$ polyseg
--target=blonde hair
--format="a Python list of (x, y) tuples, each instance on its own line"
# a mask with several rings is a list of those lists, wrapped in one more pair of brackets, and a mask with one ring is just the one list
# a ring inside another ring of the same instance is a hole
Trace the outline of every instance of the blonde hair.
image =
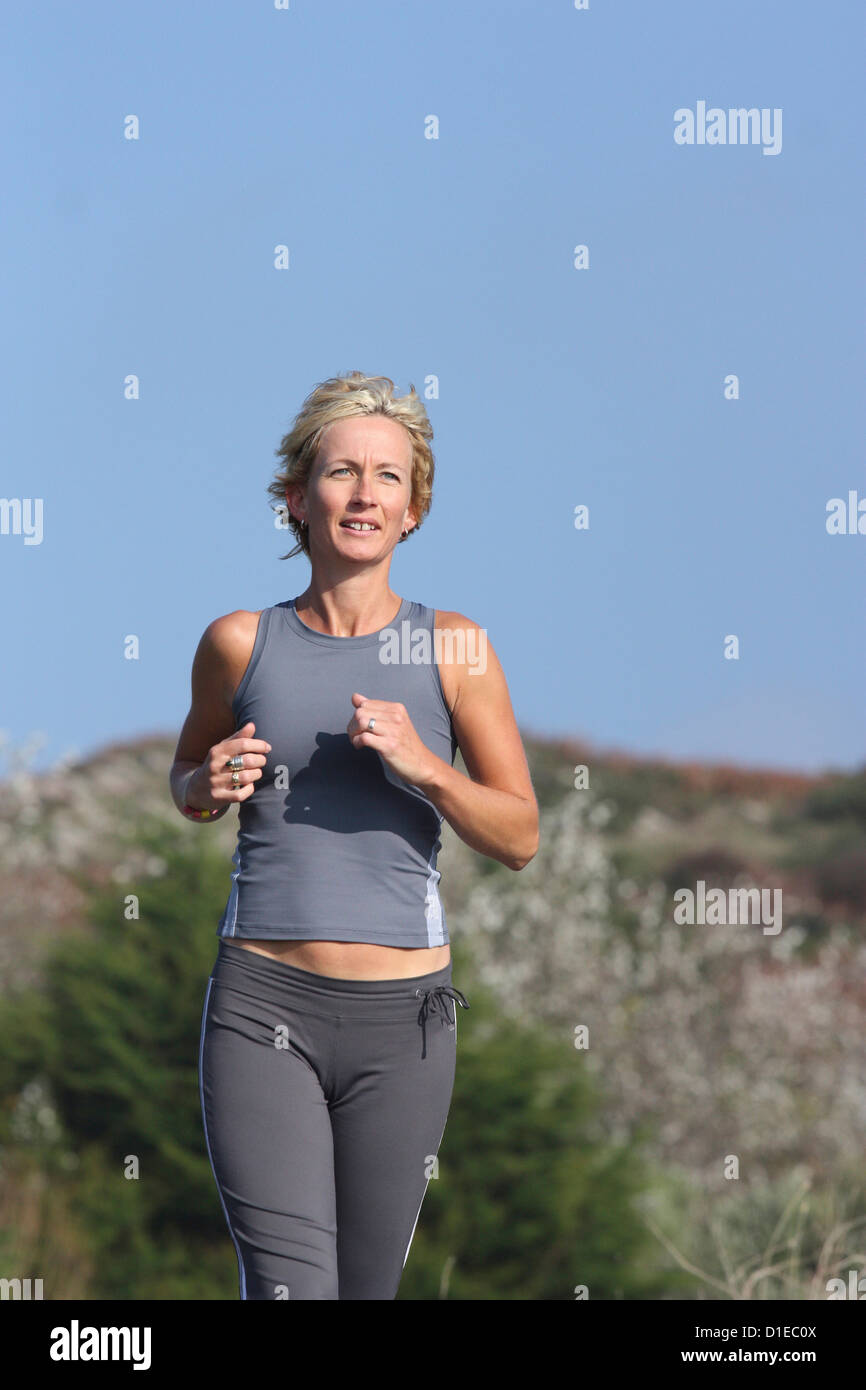
[(433, 437), (433, 430), (424, 405), (411, 382), (409, 393), (401, 397), (396, 396), (394, 382), (386, 376), (371, 376), (355, 371), (330, 378), (316, 385), (305, 400), (290, 429), (283, 437), (275, 453), (282, 463), (267, 491), (287, 514), (287, 523), (299, 543), (281, 559), (289, 558), (302, 551), (310, 559), (309, 532), (286, 508), (286, 486), (297, 484), (306, 487), (325, 429), (335, 421), (358, 416), (381, 414), (406, 427), (412, 443), (411, 498), (416, 524), (409, 534), (419, 529), (431, 506), (435, 463), (430, 443)]

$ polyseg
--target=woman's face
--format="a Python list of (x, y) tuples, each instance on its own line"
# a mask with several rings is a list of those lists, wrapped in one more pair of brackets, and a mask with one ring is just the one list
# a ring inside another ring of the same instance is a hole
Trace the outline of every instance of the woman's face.
[(287, 489), (287, 499), (294, 515), (307, 520), (311, 547), (324, 554), (332, 550), (348, 558), (371, 559), (387, 555), (399, 541), (403, 530), (412, 528), (416, 520), (411, 508), (412, 442), (404, 426), (380, 414), (336, 421), (325, 430), (306, 489)]

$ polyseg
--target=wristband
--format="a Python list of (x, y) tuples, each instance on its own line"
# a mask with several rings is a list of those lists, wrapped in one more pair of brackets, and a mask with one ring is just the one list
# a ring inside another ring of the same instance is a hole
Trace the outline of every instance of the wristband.
[(188, 805), (183, 805), (182, 810), (184, 815), (191, 819), (202, 821), (215, 820), (224, 814), (229, 808), (230, 803), (227, 803), (223, 806), (213, 811), (204, 809), (194, 808)]
[(183, 783), (184, 802), (181, 809), (186, 817), (199, 821), (206, 821), (213, 820), (224, 814), (231, 802), (214, 810), (204, 810), (192, 807), (185, 800), (185, 794), (191, 780), (198, 769), (192, 769), (186, 777)]

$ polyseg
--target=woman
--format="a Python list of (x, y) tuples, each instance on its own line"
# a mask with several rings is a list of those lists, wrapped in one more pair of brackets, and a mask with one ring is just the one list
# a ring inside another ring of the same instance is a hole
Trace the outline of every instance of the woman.
[[(184, 815), (210, 821), (239, 803), (239, 834), (229, 897), (217, 930), (220, 940), (203, 1010), (199, 1065), (203, 1119), (211, 1166), (238, 1258), (241, 1299), (395, 1299), (446, 1121), (455, 1073), (458, 990), (452, 988), (449, 939), (438, 891), (437, 855), (443, 818), (470, 847), (518, 871), (535, 855), (538, 841), (538, 809), (502, 670), (481, 628), (460, 613), (436, 611), (401, 598), (388, 586), (393, 548), (419, 528), (430, 506), (434, 471), (429, 418), (414, 389), (397, 398), (391, 379), (352, 373), (322, 382), (311, 392), (277, 452), (283, 463), (268, 491), (288, 510), (288, 522), (312, 565), (304, 594), (257, 612), (236, 611), (213, 621), (202, 636), (192, 667), (192, 706), (181, 733), (171, 774), (172, 795)], [(458, 745), (470, 776), (452, 767)]]

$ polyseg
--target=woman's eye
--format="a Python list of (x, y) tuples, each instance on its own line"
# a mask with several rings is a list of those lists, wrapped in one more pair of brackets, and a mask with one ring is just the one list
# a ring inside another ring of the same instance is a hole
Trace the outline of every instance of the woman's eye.
[[(399, 475), (390, 470), (386, 470), (383, 476), (389, 476), (393, 478), (397, 481), (401, 481)], [(340, 472), (348, 472), (351, 470), (346, 466), (341, 466), (334, 469), (332, 474), (337, 474)]]

